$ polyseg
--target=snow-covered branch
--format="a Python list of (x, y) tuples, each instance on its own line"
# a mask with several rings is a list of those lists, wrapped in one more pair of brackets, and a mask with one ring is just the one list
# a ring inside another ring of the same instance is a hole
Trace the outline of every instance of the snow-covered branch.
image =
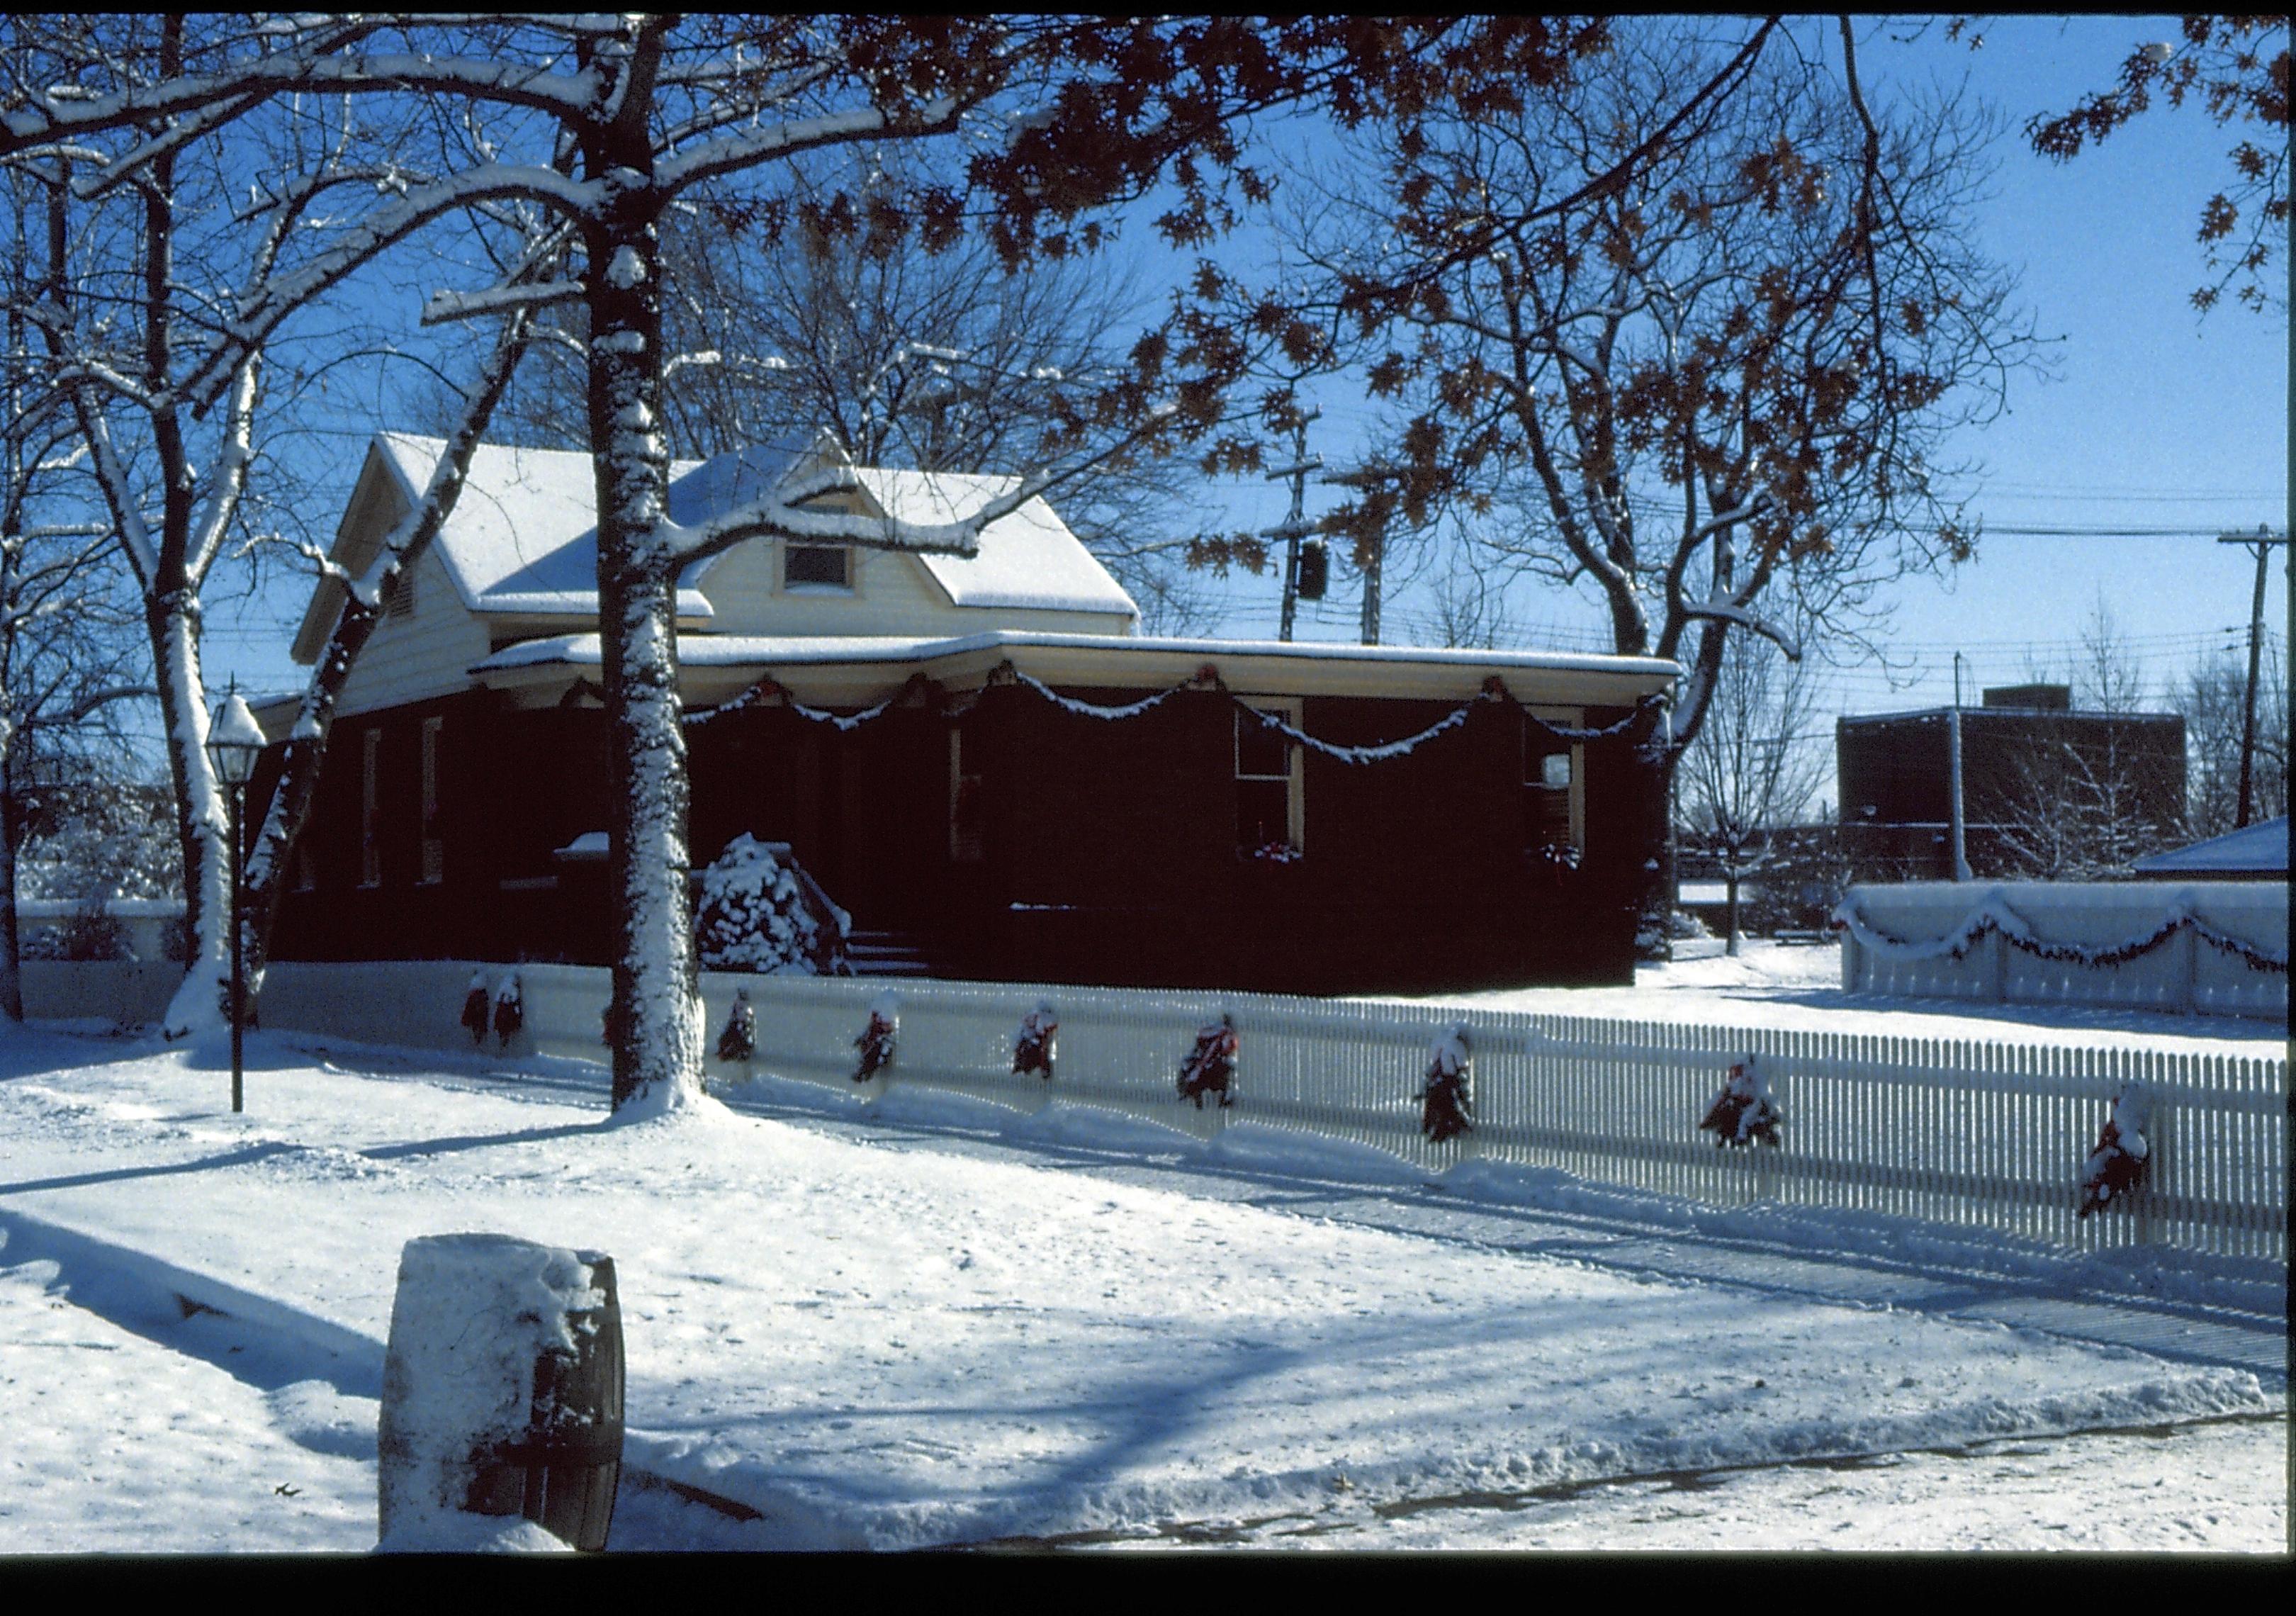
[(430, 325), (581, 300), (586, 291), (580, 281), (560, 280), (533, 284), (501, 284), (471, 292), (444, 290), (431, 293), (420, 316), (422, 325)]

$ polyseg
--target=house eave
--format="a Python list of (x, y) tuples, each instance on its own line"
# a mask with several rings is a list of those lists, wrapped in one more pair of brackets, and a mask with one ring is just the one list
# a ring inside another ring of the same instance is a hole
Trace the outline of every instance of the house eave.
[[(1666, 690), (1681, 674), (1671, 660), (1570, 652), (1478, 651), (1308, 643), (1139, 637), (1000, 630), (944, 637), (857, 636), (811, 638), (697, 636), (680, 645), (681, 691), (689, 707), (726, 701), (768, 672), (801, 699), (826, 705), (866, 705), (890, 694), (919, 671), (952, 690), (977, 689), (1004, 662), (1049, 685), (1068, 688), (1151, 691), (1182, 684), (1210, 664), (1234, 693), (1456, 701), (1473, 696), (1496, 675), (1522, 701), (1571, 706), (1625, 706)], [(494, 688), (545, 700), (602, 665), (598, 636), (586, 633), (508, 646), (472, 669), (473, 680)]]

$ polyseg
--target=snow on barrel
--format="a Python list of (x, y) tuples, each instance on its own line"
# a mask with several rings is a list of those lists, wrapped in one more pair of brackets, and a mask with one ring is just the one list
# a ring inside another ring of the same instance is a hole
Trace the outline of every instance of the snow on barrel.
[(612, 1261), (602, 1254), (554, 1248), (502, 1235), (463, 1234), (416, 1238), (403, 1248), (387, 1349), (379, 1430), (378, 1494), (381, 1549), (443, 1552), (482, 1548), (603, 1548), (611, 1523), (623, 1438), (624, 1355)]

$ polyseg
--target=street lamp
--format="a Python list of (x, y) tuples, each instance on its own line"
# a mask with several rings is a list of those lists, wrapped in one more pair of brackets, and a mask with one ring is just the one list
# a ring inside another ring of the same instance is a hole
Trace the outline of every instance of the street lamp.
[(243, 850), (242, 829), (243, 792), (265, 744), (265, 738), (244, 699), (236, 694), (235, 680), (205, 743), (216, 776), (228, 789), (232, 883), (230, 1020), (231, 1031), (232, 1108), (235, 1114), (242, 1111), (242, 1047), (244, 1013), (242, 942)]

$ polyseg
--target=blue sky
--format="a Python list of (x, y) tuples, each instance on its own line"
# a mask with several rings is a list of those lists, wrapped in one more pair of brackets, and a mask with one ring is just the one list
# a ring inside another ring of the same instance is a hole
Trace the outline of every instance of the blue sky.
[[(2002, 114), (1992, 199), (1976, 223), (1981, 244), (2022, 273), (2020, 296), (2053, 346), (2054, 381), (2027, 373), (2012, 379), (2007, 414), (1953, 447), (1983, 469), (1968, 491), (1990, 529), (1976, 560), (1947, 582), (1906, 580), (1891, 595), (1888, 641), (1906, 669), (1896, 678), (1870, 664), (1830, 674), (1833, 711), (1890, 710), (1950, 700), (1955, 650), (1964, 652), (1964, 688), (2023, 681), (2030, 666), (2062, 672), (2085, 621), (2101, 599), (2154, 682), (2176, 679), (2207, 648), (2244, 643), (2253, 561), (2206, 535), (2286, 522), (2288, 364), (2286, 319), (2227, 305), (2203, 319), (2187, 299), (2205, 276), (2194, 234), (2201, 202), (2229, 176), (2225, 152), (2238, 136), (2193, 110), (2156, 110), (2068, 165), (2032, 156), (2019, 130), (2031, 114), (2066, 109), (2085, 91), (2108, 85), (2135, 44), (2177, 37), (2171, 18), (1988, 19), (1980, 51), (1946, 40), (1940, 21), (1911, 45), (1897, 42), (1909, 26), (1867, 21), (1859, 56), (1869, 84), (1961, 78)], [(275, 692), (300, 682), (283, 649), (308, 589), (288, 579), (260, 595), (213, 607), (207, 663), (217, 687), (235, 672), (244, 685)], [(1592, 603), (1520, 585), (1508, 603), (1520, 644), (1596, 649), (1603, 622)], [(1273, 637), (1277, 609), (1273, 575), (1229, 582), (1222, 634)], [(1281, 518), (1284, 492), (1251, 480), (1210, 489), (1220, 529), (1261, 527)], [(1341, 567), (1327, 602), (1302, 611), (1301, 638), (1354, 638), (1357, 582)], [(1339, 459), (1364, 419), (1359, 400), (1326, 396), (1315, 447)], [(2026, 537), (1998, 531), (2010, 527), (2192, 529), (2182, 537)], [(1424, 585), (1389, 597), (1389, 641), (1406, 641), (1429, 605)], [(2286, 624), (2284, 587), (2276, 557), (2266, 616), (2276, 632)], [(357, 439), (346, 434), (333, 471), (347, 495)], [(340, 404), (348, 434), (359, 409)], [(418, 288), (405, 287), (410, 324)]]

